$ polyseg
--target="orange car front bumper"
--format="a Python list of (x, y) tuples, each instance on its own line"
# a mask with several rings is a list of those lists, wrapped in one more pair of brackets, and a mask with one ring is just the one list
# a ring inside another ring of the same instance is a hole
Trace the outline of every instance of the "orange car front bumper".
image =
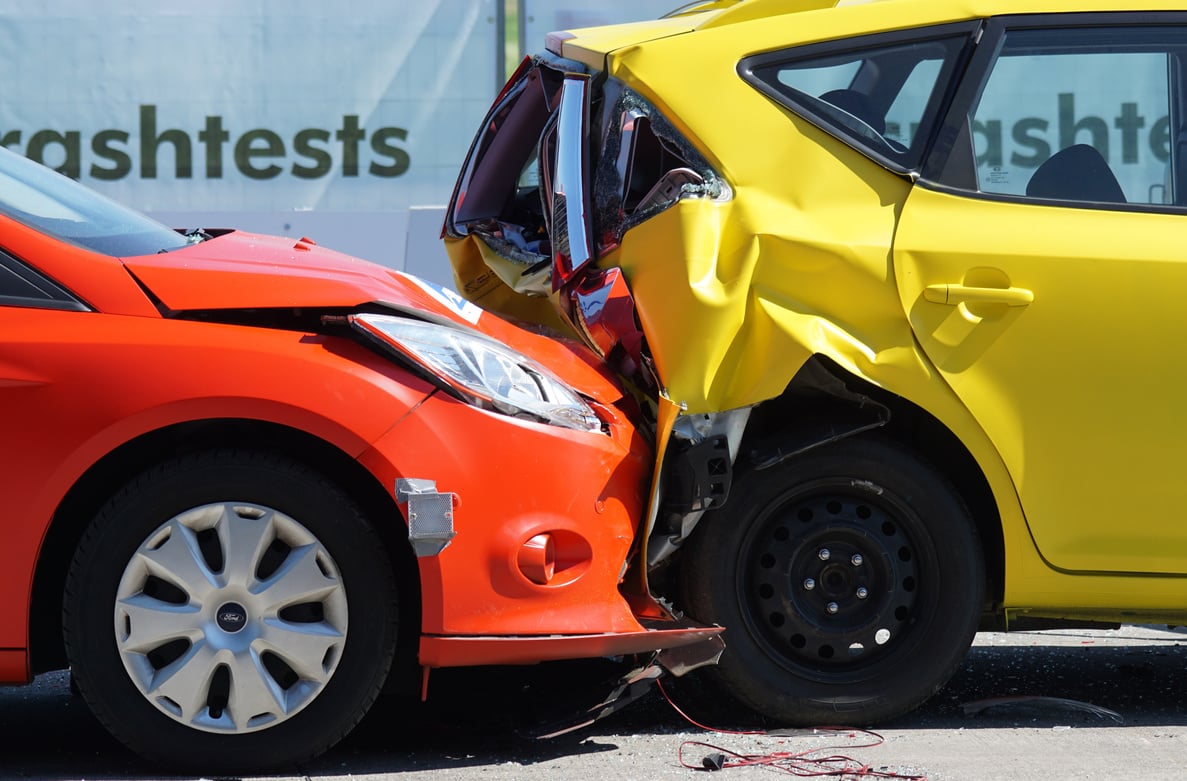
[(433, 485), (434, 504), (447, 508), (453, 532), (442, 537), (440, 552), (422, 550), (418, 558), (422, 611), (420, 662), (431, 667), (516, 663), (637, 653), (691, 644), (716, 635), (720, 629), (650, 621), (643, 626), (619, 588), (636, 544), (637, 527), (644, 515), (652, 460), (652, 450), (618, 409), (599, 406), (608, 433), (582, 432), (519, 420), (479, 410), (437, 392), (378, 441), (360, 460), (392, 490), (397, 480)]

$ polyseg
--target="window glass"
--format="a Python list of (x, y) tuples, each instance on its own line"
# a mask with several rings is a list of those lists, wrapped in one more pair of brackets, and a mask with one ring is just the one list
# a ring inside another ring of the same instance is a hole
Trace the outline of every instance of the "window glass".
[(0, 213), (63, 241), (98, 252), (120, 257), (152, 254), (185, 246), (188, 242), (185, 237), (135, 211), (122, 206), (48, 168), (5, 149), (0, 149)]
[(776, 70), (775, 75), (779, 82), (785, 86), (810, 95), (820, 95), (829, 91), (848, 88), (852, 83), (861, 63), (859, 59), (833, 65), (814, 63), (793, 64)]
[(535, 190), (539, 183), (534, 169), (538, 142), (557, 105), (563, 75), (549, 68), (521, 66), (520, 77), (507, 94), (490, 112), (477, 138), (457, 187), (450, 219), (452, 229), (463, 234), (471, 223), (508, 217), (525, 202), (540, 200)]
[(81, 311), (87, 308), (55, 283), (8, 255), (0, 252), (0, 306), (17, 306), (77, 310)]
[(0, 265), (0, 302), (7, 300), (32, 300), (37, 301), (49, 299), (46, 293), (32, 282), (19, 276), (10, 268)]
[(933, 38), (924, 38), (886, 45), (884, 36), (879, 46), (798, 58), (793, 52), (758, 55), (743, 63), (743, 73), (757, 88), (828, 131), (868, 152), (908, 167), (915, 166), (923, 147), (916, 143), (935, 115), (942, 86), (967, 40), (963, 34)]
[(1163, 28), (1024, 30), (1008, 32), (969, 121), (978, 189), (983, 192), (1059, 200), (1146, 204), (1174, 203), (1176, 189), (1171, 174), (1171, 72), (1187, 42), (1180, 28)]
[(920, 60), (913, 68), (906, 82), (887, 111), (886, 132), (887, 137), (905, 146), (909, 147), (914, 141), (920, 125), (920, 121), (938, 80), (943, 61), (937, 58)]

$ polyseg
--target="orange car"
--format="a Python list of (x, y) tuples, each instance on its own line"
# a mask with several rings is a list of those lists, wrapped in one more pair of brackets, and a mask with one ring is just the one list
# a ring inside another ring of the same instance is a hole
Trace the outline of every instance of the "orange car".
[(110, 731), (141, 754), (188, 770), (236, 772), (300, 760), (322, 751), (349, 732), (387, 681), (418, 686), (417, 671), (438, 667), (638, 653), (713, 640), (717, 630), (680, 626), (646, 596), (622, 587), (650, 486), (651, 449), (628, 421), (623, 393), (585, 350), (522, 330), (418, 279), (317, 247), (315, 243), (225, 231), (172, 231), (16, 154), (0, 150), (0, 430), (5, 433), (0, 485), (6, 508), (0, 559), (0, 683), (23, 684), (35, 673), (69, 665), (83, 697)]

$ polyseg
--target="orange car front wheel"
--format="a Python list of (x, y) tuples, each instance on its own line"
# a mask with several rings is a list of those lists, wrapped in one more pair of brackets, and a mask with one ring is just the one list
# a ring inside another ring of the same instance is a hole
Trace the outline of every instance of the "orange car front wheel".
[(65, 639), (75, 681), (91, 708), (108, 729), (138, 753), (189, 772), (238, 773), (295, 762), (322, 752), (346, 734), (363, 716), (385, 680), (393, 653), (396, 609), (394, 580), (384, 547), (357, 505), (320, 474), (278, 455), (222, 451), (178, 458), (148, 471), (118, 492), (98, 515), (80, 542), (69, 574), (64, 607)]

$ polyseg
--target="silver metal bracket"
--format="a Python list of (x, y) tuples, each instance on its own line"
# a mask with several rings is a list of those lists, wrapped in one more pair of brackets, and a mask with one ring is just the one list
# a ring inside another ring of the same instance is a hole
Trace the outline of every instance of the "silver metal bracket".
[(407, 517), (410, 541), (417, 557), (437, 556), (447, 547), (456, 534), (453, 525), (456, 494), (450, 493), (438, 493), (434, 480), (409, 478), (396, 479), (395, 487), (397, 502), (407, 505)]

